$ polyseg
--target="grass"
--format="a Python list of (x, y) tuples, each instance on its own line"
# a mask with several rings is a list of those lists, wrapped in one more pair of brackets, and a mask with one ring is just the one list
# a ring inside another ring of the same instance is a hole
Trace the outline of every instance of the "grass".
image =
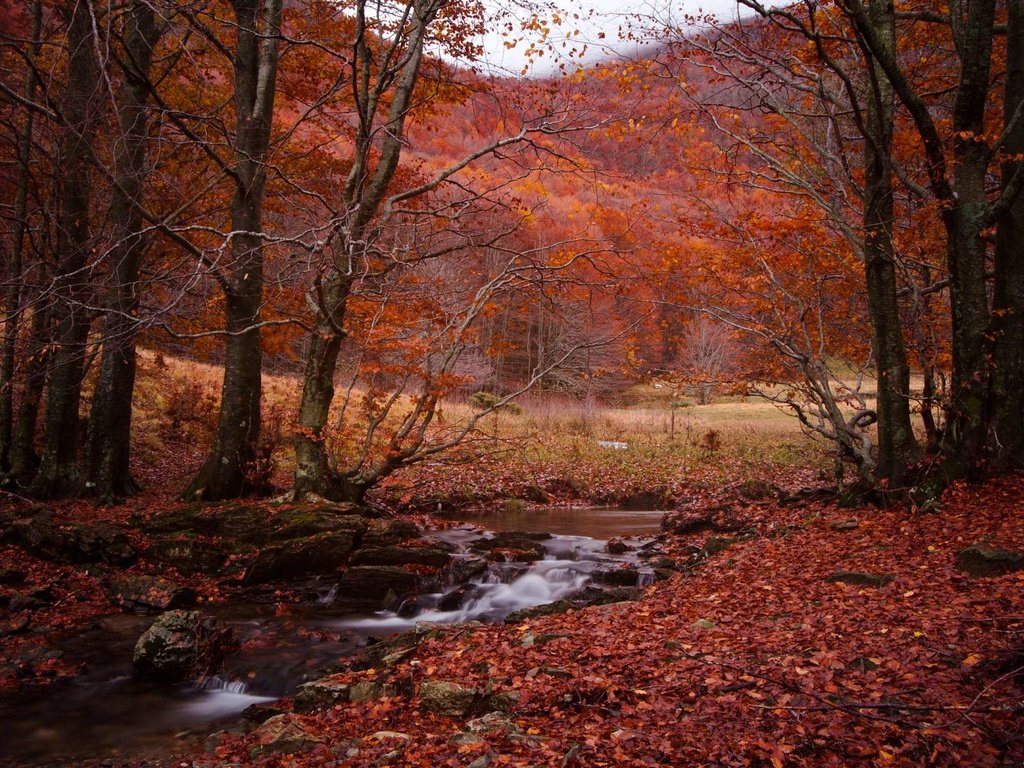
[[(444, 466), (443, 460), (415, 468), (389, 484), (388, 496), (434, 493), (434, 488), (461, 482), (469, 495), (514, 496), (513, 488), (523, 477), (564, 477), (584, 495), (599, 499), (654, 487), (675, 487), (685, 478), (710, 475), (722, 482), (809, 468), (816, 473), (829, 465), (828, 448), (804, 435), (795, 419), (768, 402), (731, 396), (718, 398), (710, 404), (671, 408), (671, 393), (648, 385), (634, 385), (630, 398), (637, 406), (609, 406), (547, 393), (529, 393), (519, 400), (521, 412), (499, 411), (484, 418), (470, 450), (460, 452), (464, 461), (477, 454), (501, 457), (481, 476), (465, 479), (466, 471)], [(198, 468), (214, 438), (222, 370), (218, 366), (141, 351), (133, 432), (138, 476), (179, 489)], [(276, 434), (273, 454), (276, 484), (286, 488), (294, 465), (290, 445), (302, 383), (296, 376), (264, 375), (264, 425), (268, 434)], [(450, 429), (470, 419), (476, 411), (462, 399), (443, 402), (437, 429)], [(625, 443), (625, 450), (608, 447), (601, 442)], [(493, 484), (490, 494), (479, 487)]]

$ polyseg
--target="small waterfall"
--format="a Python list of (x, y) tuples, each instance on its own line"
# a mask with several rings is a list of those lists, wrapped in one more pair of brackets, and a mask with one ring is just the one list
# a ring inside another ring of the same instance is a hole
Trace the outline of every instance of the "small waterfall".
[(208, 691), (221, 691), (233, 694), (246, 694), (249, 688), (248, 683), (241, 681), (229, 681), (217, 676), (213, 676), (203, 680), (199, 688)]
[(334, 603), (338, 592), (338, 584), (334, 583), (326, 593), (322, 594), (317, 597), (317, 603), (321, 605), (330, 605)]

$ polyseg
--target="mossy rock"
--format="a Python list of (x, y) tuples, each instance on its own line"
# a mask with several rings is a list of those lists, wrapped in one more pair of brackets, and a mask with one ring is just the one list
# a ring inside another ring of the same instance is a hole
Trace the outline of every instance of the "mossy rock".
[(957, 568), (975, 578), (999, 576), (1009, 573), (1024, 570), (1024, 554), (1003, 549), (990, 547), (980, 544), (974, 544), (960, 551), (957, 556)]
[(244, 583), (254, 584), (303, 578), (335, 572), (346, 563), (354, 544), (354, 536), (348, 532), (333, 532), (294, 539), (262, 549), (245, 574)]

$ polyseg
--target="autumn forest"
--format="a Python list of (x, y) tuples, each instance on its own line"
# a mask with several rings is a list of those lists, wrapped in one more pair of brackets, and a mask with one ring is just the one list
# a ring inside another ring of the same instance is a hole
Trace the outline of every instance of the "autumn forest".
[[(445, 0), (10, 0), (0, 7), (0, 727), (0, 765), (492, 766), (1014, 766), (1024, 764), (1024, 527), (1024, 0), (806, 0), (786, 6), (743, 0), (723, 19), (684, 5), (603, 15), (595, 9)], [(490, 64), (493, 45), (522, 57), (504, 68)]]

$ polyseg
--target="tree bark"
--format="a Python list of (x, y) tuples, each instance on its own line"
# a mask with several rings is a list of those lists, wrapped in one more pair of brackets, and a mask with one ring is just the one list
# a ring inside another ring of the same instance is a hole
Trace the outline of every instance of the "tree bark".
[(234, 100), (237, 125), (235, 133), (235, 189), (231, 206), (231, 266), (223, 278), (227, 337), (225, 366), (215, 444), (201, 469), (183, 494), (185, 498), (221, 499), (238, 497), (251, 490), (247, 472), (253, 459), (261, 425), (261, 337), (259, 326), (263, 297), (263, 202), (266, 183), (266, 166), (275, 98), (280, 32), (281, 0), (233, 0), (238, 36), (234, 58), (235, 85)]
[(80, 482), (76, 453), (79, 433), (79, 407), (90, 316), (85, 299), (88, 293), (89, 223), (91, 183), (89, 157), (99, 112), (96, 102), (100, 91), (100, 72), (96, 54), (98, 49), (91, 2), (80, 0), (72, 5), (67, 27), (68, 85), (63, 101), (64, 135), (61, 144), (58, 167), (60, 176), (60, 205), (57, 222), (57, 248), (58, 270), (53, 283), (54, 303), (54, 348), (47, 381), (44, 441), (40, 466), (29, 491), (38, 498), (62, 497), (78, 493)]
[(148, 82), (154, 49), (161, 33), (153, 8), (146, 2), (135, 1), (126, 18), (124, 79), (118, 101), (119, 136), (115, 140), (114, 187), (110, 210), (113, 243), (110, 253), (114, 282), (109, 310), (104, 321), (102, 353), (96, 387), (92, 399), (87, 447), (87, 484), (89, 492), (104, 499), (117, 500), (133, 493), (138, 489), (130, 474), (130, 436), (136, 368), (136, 330), (138, 307), (138, 279), (142, 255), (145, 248), (141, 204), (146, 173), (147, 110)]
[(23, 384), (18, 402), (17, 412), (9, 455), (10, 475), (16, 482), (23, 483), (30, 480), (37, 467), (38, 459), (35, 449), (35, 437), (49, 359), (52, 334), (50, 323), (50, 307), (41, 301), (32, 314), (24, 374), (22, 378)]
[[(989, 450), (994, 468), (1001, 470), (1019, 469), (1024, 463), (1024, 196), (1018, 195), (998, 224), (995, 251), (995, 277), (991, 337), (993, 341), (993, 372), (987, 399), (992, 409), (988, 434)], [(1019, 158), (1024, 156), (1024, 0), (1008, 0), (1007, 54), (1007, 72), (1004, 99), (1005, 155), (1014, 159), (1004, 162), (1002, 172), (1004, 188), (1017, 174), (1024, 173), (1024, 165)]]
[[(891, 229), (894, 215), (891, 157), (894, 127), (894, 94), (892, 86), (881, 67), (873, 60), (869, 63), (872, 92), (867, 96), (865, 151), (864, 247), (866, 287), (877, 373), (878, 456), (875, 471), (878, 476), (889, 480), (890, 487), (902, 486), (909, 466), (918, 451), (911, 423), (909, 395), (910, 375), (897, 297), (897, 275)], [(868, 8), (872, 23), (890, 51), (895, 51), (895, 10), (891, 0), (873, 0)]]

